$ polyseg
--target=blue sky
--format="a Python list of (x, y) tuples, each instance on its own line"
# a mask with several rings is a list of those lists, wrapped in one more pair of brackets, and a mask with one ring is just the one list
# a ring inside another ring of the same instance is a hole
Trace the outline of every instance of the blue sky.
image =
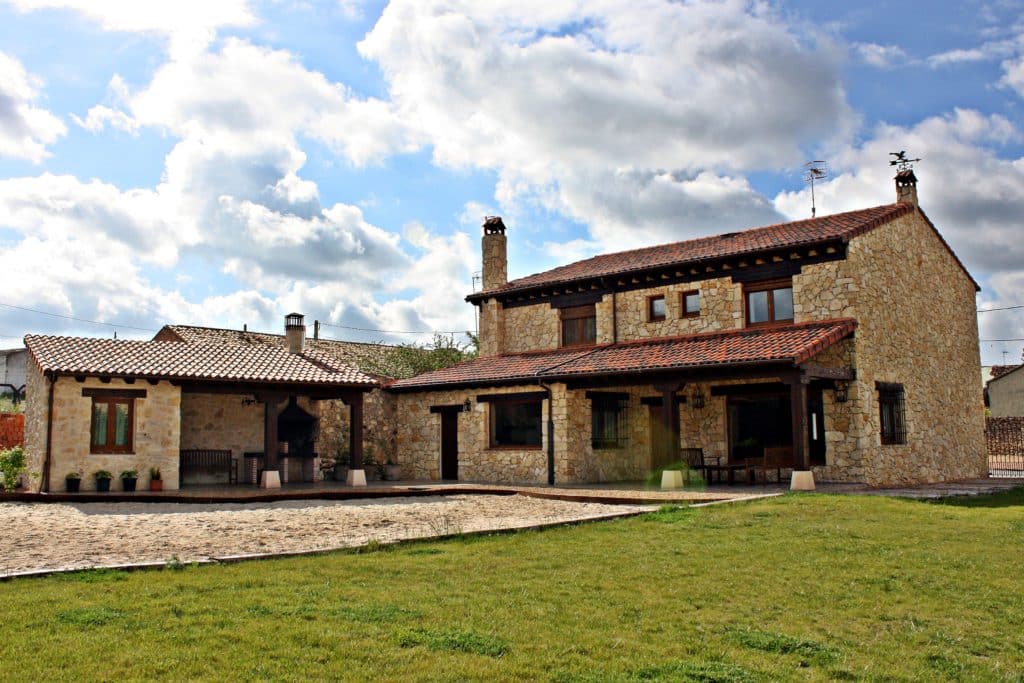
[[(0, 241), (6, 278), (0, 294), (0, 346), (16, 346), (27, 332), (144, 337), (167, 322), (277, 329), (290, 309), (330, 324), (327, 337), (408, 342), (424, 336), (393, 332), (473, 329), (473, 309), (462, 301), (479, 266), (479, 225), (484, 214), (502, 214), (508, 225), (512, 277), (598, 253), (807, 216), (811, 204), (799, 169), (808, 159), (827, 159), (832, 176), (817, 188), (819, 215), (893, 201), (888, 152), (900, 148), (924, 160), (918, 165), (921, 203), (982, 285), (981, 309), (1024, 304), (1024, 120), (1024, 2), (897, 3), (592, 1), (297, 1), (133, 3), (122, 0), (0, 0)], [(1024, 338), (1024, 308), (978, 315), (982, 339)], [(986, 363), (1019, 359), (1024, 342), (982, 342)]]

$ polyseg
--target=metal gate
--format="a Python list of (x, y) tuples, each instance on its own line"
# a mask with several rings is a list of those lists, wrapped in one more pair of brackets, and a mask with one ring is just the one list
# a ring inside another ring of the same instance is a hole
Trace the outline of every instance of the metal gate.
[(991, 477), (1024, 477), (1024, 417), (987, 417), (986, 422), (986, 439), (989, 464), (989, 472)]

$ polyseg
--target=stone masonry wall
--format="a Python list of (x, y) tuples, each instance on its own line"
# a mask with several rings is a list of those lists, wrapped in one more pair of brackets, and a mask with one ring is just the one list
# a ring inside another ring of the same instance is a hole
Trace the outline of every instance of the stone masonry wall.
[(429, 412), (431, 405), (460, 405), (469, 397), (473, 410), (458, 414), (459, 480), (516, 483), (545, 483), (547, 479), (547, 422), (548, 400), (542, 402), (542, 447), (534, 449), (489, 449), (489, 404), (476, 402), (476, 396), (483, 394), (503, 394), (542, 390), (538, 386), (528, 385), (495, 389), (471, 389), (397, 395), (395, 417), (397, 428), (397, 459), (403, 470), (403, 476), (419, 479), (436, 480), (440, 478), (441, 428), (441, 415)]
[[(116, 479), (111, 484), (113, 491), (120, 488), (120, 471), (135, 469), (140, 473), (140, 486), (148, 483), (149, 467), (160, 467), (166, 489), (175, 489), (179, 487), (178, 469), (180, 433), (180, 389), (164, 381), (154, 386), (147, 383), (127, 384), (116, 378), (105, 384), (94, 378), (87, 378), (83, 384), (68, 376), (56, 379), (54, 394), (50, 481), (50, 491), (63, 491), (65, 475), (73, 470), (82, 474), (81, 490), (85, 491), (96, 490), (92, 472), (102, 469), (112, 472)], [(134, 454), (90, 454), (92, 399), (81, 395), (82, 388), (119, 389), (143, 389), (148, 393), (145, 398), (135, 399)], [(46, 381), (31, 362), (29, 377), (32, 389), (26, 409), (26, 444), (29, 454), (30, 472), (40, 473), (45, 455), (47, 392)]]
[(264, 448), (264, 422), (265, 408), (263, 403), (243, 404), (244, 399), (252, 400), (252, 395), (240, 395), (185, 393), (181, 399), (181, 449), (205, 449), (230, 450), (237, 461), (239, 482), (247, 481), (244, 452), (262, 452)]
[(41, 490), (42, 483), (41, 478), (45, 455), (48, 406), (48, 382), (32, 359), (29, 359), (26, 369), (26, 395), (24, 408), (25, 428), (25, 448), (27, 483), (31, 490)]

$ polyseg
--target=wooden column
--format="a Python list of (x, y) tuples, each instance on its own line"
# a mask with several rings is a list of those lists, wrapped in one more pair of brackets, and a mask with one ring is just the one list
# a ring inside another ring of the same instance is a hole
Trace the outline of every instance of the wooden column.
[(363, 470), (363, 393), (356, 393), (348, 400), (350, 412), (350, 469), (355, 470)]
[(810, 451), (807, 396), (807, 386), (810, 380), (805, 373), (800, 372), (785, 380), (790, 386), (792, 426), (792, 435), (795, 470), (809, 470), (809, 455)]
[(264, 470), (277, 470), (279, 465), (279, 452), (277, 423), (279, 414), (278, 407), (282, 396), (271, 394), (261, 396), (265, 406), (264, 445)]
[(664, 435), (660, 447), (660, 452), (664, 458), (661, 462), (670, 463), (678, 462), (679, 456), (680, 426), (678, 403), (676, 399), (676, 393), (685, 385), (681, 383), (670, 383), (668, 384), (657, 384), (653, 386), (662, 394), (661, 417)]

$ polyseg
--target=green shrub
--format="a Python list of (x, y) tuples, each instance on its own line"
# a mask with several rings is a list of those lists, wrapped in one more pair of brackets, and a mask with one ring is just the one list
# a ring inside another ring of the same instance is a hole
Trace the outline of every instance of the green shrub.
[(98, 480), (105, 479), (113, 479), (113, 474), (106, 470), (98, 470), (93, 473), (93, 477)]
[(121, 472), (119, 477), (122, 479), (138, 479), (138, 474), (137, 470), (133, 469), (129, 469)]
[(11, 492), (15, 490), (19, 476), (25, 472), (26, 468), (26, 464), (23, 447), (16, 446), (12, 448), (0, 451), (0, 472), (3, 476), (4, 490)]

